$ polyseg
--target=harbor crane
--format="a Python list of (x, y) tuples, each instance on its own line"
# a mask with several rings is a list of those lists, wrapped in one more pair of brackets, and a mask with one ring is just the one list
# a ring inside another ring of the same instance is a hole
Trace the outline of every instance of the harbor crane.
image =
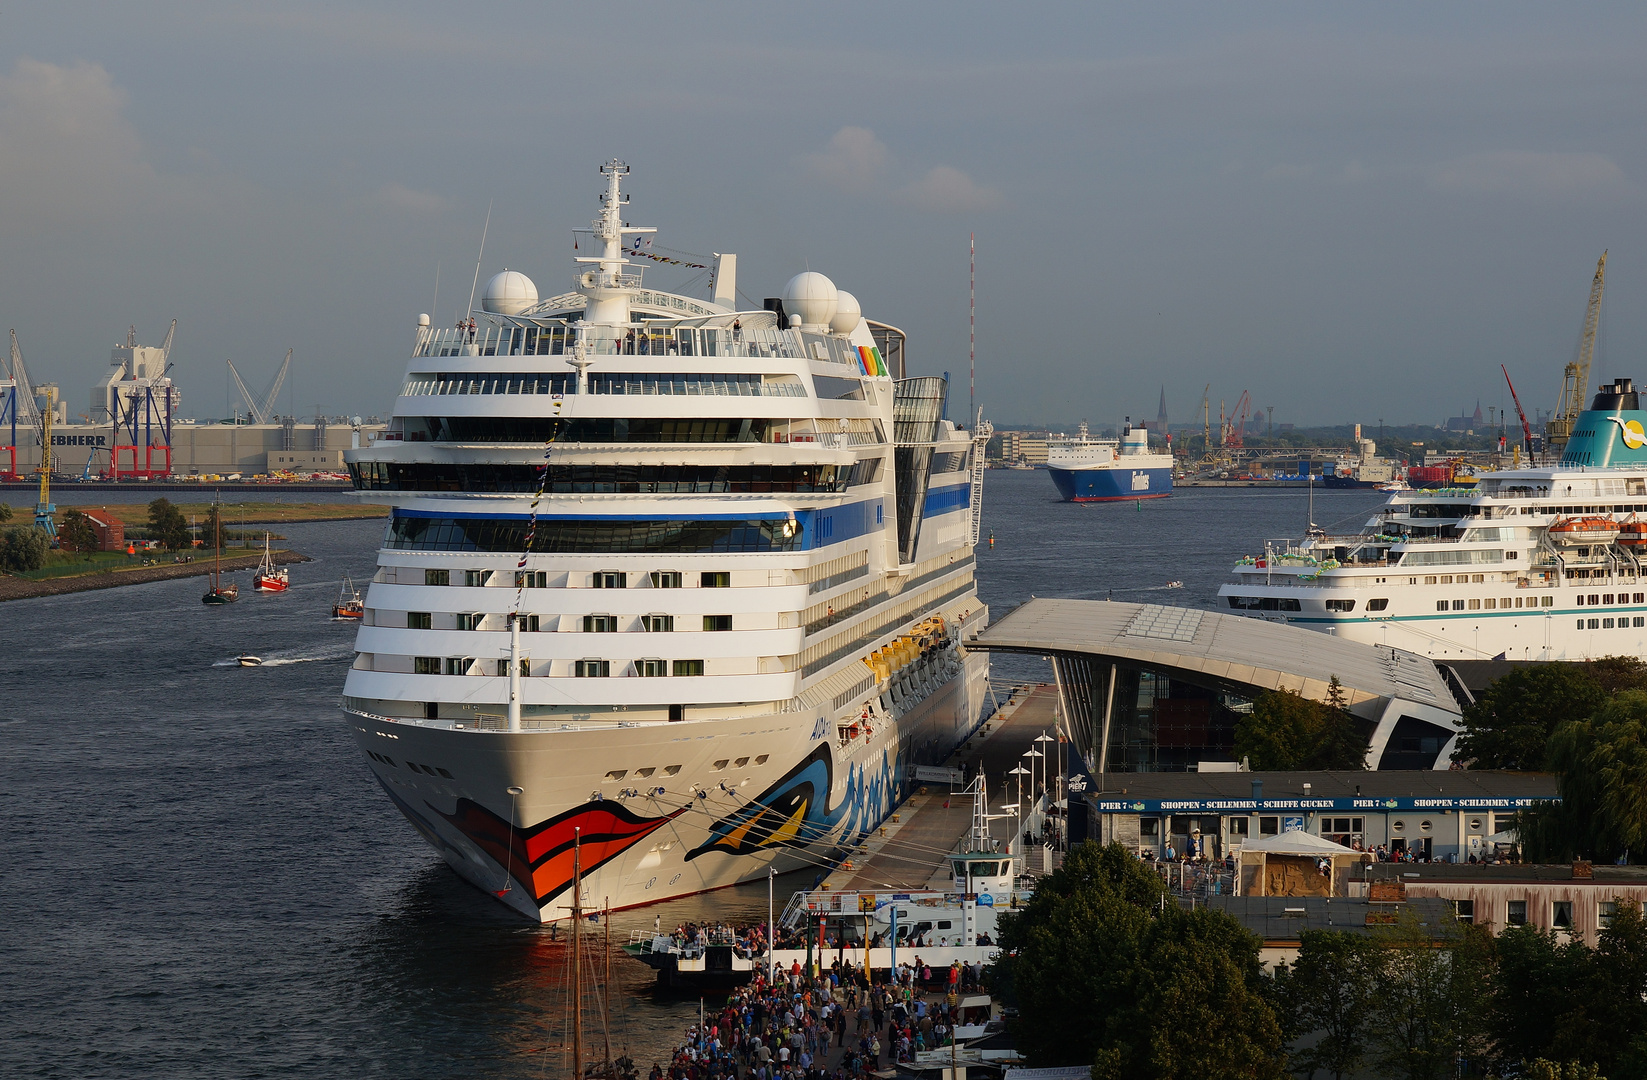
[(232, 360), (227, 361), (228, 370), (235, 384), (247, 405), (253, 422), (260, 425), (270, 423), (279, 393), (288, 375), (293, 350), (289, 348), (286, 356), (271, 382), (260, 397), (254, 397), (242, 379)]
[(1529, 463), (1534, 461), (1534, 445), (1530, 425), (1520, 404), (1518, 396), (1505, 366), (1501, 363), (1501, 369), (1505, 375), (1524, 434), (1524, 441)]
[(1562, 389), (1555, 412), (1546, 423), (1546, 441), (1557, 450), (1563, 449), (1570, 438), (1579, 415), (1585, 408), (1603, 291), (1607, 251), (1604, 250), (1597, 264), (1591, 286), (1590, 294), (1576, 359), (1565, 366)]
[(1224, 441), (1225, 446), (1239, 449), (1244, 447), (1244, 432), (1251, 409), (1250, 395), (1248, 391), (1244, 391), (1231, 413), (1228, 429)]
[(14, 328), (10, 333), (9, 375), (14, 384), (12, 408), (28, 418), (41, 448), (40, 464), (36, 469), (40, 484), (37, 504), (35, 508), (34, 523), (50, 537), (56, 537), (55, 508), (50, 499), (51, 449), (51, 415), (55, 407), (55, 401), (48, 401), (45, 411), (38, 407)]

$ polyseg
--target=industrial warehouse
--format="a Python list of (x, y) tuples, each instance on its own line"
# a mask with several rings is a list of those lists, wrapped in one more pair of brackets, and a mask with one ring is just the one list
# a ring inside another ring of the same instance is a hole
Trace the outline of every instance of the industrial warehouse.
[(122, 480), (157, 480), (215, 476), (343, 474), (343, 451), (370, 441), (384, 426), (374, 418), (316, 416), (310, 424), (276, 414), (273, 409), (291, 366), (291, 352), (261, 394), (251, 393), (231, 360), (226, 367), (246, 407), (225, 421), (205, 421), (181, 417), (182, 394), (169, 373), (176, 320), (160, 346), (139, 345), (134, 327), (111, 352), (108, 370), (90, 390), (86, 412), (75, 412), (55, 382), (32, 383), (13, 331), (9, 360), (0, 382), (0, 479), (32, 478), (41, 464), (41, 445), (50, 446), (50, 471), (57, 476)]

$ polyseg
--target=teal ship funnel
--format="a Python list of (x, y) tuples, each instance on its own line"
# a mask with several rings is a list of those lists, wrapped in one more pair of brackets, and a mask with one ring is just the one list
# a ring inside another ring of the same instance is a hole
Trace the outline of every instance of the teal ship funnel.
[(1647, 467), (1647, 412), (1641, 411), (1638, 393), (1630, 379), (1617, 379), (1599, 387), (1589, 409), (1580, 414), (1560, 462), (1561, 466), (1615, 467)]

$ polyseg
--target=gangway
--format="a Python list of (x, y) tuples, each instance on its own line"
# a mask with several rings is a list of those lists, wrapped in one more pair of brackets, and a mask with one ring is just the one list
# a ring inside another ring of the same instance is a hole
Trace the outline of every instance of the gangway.
[(976, 409), (971, 467), (970, 516), (970, 541), (974, 547), (979, 543), (981, 532), (984, 468), (988, 442), (993, 434), (993, 425), (982, 418), (982, 407)]

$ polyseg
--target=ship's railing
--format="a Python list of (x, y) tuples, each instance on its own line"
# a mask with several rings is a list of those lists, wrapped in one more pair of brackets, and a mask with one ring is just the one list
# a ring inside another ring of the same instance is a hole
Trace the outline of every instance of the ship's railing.
[[(812, 349), (803, 349), (803, 338), (794, 332), (770, 328), (689, 327), (640, 324), (633, 327), (591, 326), (582, 328), (585, 353), (590, 356), (687, 356), (826, 360), (847, 367), (859, 366), (856, 350), (847, 342), (830, 336), (811, 340)], [(478, 320), (472, 331), (469, 326), (419, 329), (413, 357), (510, 356), (565, 356), (579, 342), (579, 328), (564, 324), (542, 325)]]

